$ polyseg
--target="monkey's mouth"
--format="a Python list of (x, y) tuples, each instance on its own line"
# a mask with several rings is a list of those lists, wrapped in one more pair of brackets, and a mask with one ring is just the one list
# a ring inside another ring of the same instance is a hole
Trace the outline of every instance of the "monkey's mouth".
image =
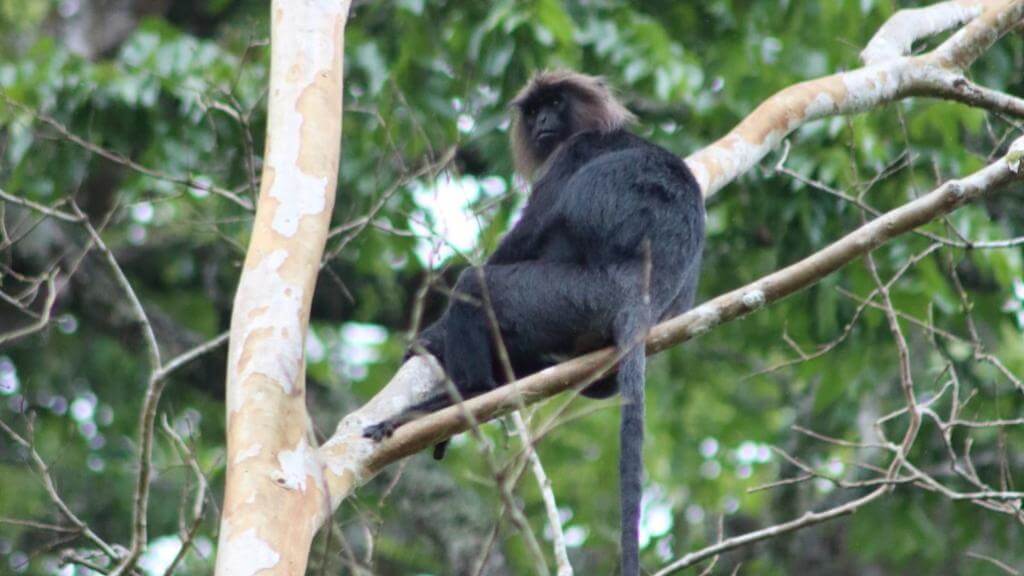
[(541, 130), (535, 135), (535, 139), (540, 142), (553, 139), (557, 136), (557, 131), (553, 130)]

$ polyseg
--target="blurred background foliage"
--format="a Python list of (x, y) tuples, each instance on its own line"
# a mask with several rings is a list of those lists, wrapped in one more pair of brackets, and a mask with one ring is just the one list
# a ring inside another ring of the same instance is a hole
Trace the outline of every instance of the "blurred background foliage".
[[(822, 2), (554, 0), (356, 2), (347, 32), (343, 153), (334, 225), (372, 220), (334, 235), (315, 299), (309, 345), (310, 404), (321, 432), (384, 384), (399, 364), (414, 318), (413, 302), (431, 268), (447, 276), (491, 251), (523, 202), (522, 183), (512, 178), (505, 103), (536, 68), (564, 66), (606, 76), (640, 118), (639, 132), (684, 155), (718, 138), (774, 91), (801, 80), (858, 66), (857, 54), (884, 19), (906, 3), (876, 0)], [(269, 57), (267, 3), (248, 0), (4, 0), (0, 9), (0, 189), (48, 205), (71, 195), (99, 226), (152, 318), (166, 358), (225, 331), (252, 213), (207, 190), (211, 184), (252, 199), (260, 170)], [(843, 290), (865, 297), (875, 286), (863, 264), (856, 263), (797, 296), (660, 356), (649, 365), (649, 422), (644, 561), (651, 568), (716, 539), (720, 520), (729, 536), (768, 525), (859, 495), (818, 480), (754, 493), (748, 489), (799, 472), (768, 447), (777, 446), (832, 475), (861, 480), (880, 454), (819, 443), (790, 430), (795, 424), (850, 441), (871, 437), (870, 421), (902, 406), (895, 346), (881, 311), (867, 309), (832, 353), (769, 373), (764, 370), (798, 356), (788, 340), (809, 351), (840, 336), (858, 306)], [(22, 432), (31, 421), (35, 440), (69, 506), (109, 541), (128, 542), (137, 416), (147, 375), (136, 326), (101, 257), (86, 256), (57, 300), (53, 320), (44, 331), (0, 347), (0, 418)], [(985, 554), (1024, 571), (1021, 520), (908, 486), (857, 514), (727, 555), (715, 573), (774, 574), (1002, 574), (998, 568), (967, 553)], [(348, 573), (347, 558), (365, 558), (372, 537), (372, 566), (377, 574), (470, 574), (498, 516), (499, 498), (475, 442), (458, 438), (443, 463), (422, 455), (383, 474), (341, 507), (331, 541), (314, 545), (312, 568)], [(954, 104), (915, 99), (867, 115), (812, 123), (794, 134), (785, 167), (886, 210), (985, 164), (1019, 123)], [(773, 170), (778, 154), (712, 198), (701, 300), (737, 287), (821, 248), (862, 221), (857, 207)], [(1017, 375), (1024, 374), (1022, 251), (943, 249), (917, 263), (892, 289), (893, 302), (905, 312), (965, 338), (969, 330), (951, 271), (964, 283), (983, 344)], [(563, 515), (576, 573), (610, 574), (617, 558), (616, 409), (577, 401), (569, 413), (587, 414), (551, 432), (539, 447)], [(174, 373), (160, 409), (193, 447), (214, 488), (197, 544), (178, 574), (210, 572), (224, 467), (223, 348)], [(926, 400), (941, 389), (949, 363), (959, 371), (962, 396), (975, 395), (965, 416), (980, 419), (1021, 417), (1024, 399), (992, 365), (975, 361), (969, 342), (936, 338), (906, 322), (918, 395)], [(25, 236), (0, 251), (3, 290), (16, 291), (19, 274), (39, 274), (85, 245), (83, 230), (6, 204), (4, 218)], [(178, 517), (193, 479), (169, 439), (160, 435), (156, 447), (147, 572), (160, 574), (177, 546)], [(0, 573), (86, 574), (85, 568), (61, 567), (59, 549), (86, 544), (28, 526), (0, 522)], [(0, 438), (0, 517), (62, 522), (20, 448)], [(954, 238), (951, 227), (975, 241), (1024, 235), (1020, 187), (961, 210), (929, 231)], [(958, 431), (955, 445), (970, 441), (977, 472), (994, 486), (1021, 486), (1023, 433), (1013, 428)], [(1024, 42), (1019, 34), (1000, 41), (971, 71), (974, 81), (1024, 96)], [(527, 574), (533, 569), (522, 539), (505, 520), (484, 574)], [(964, 490), (950, 472), (939, 430), (927, 423), (913, 455), (915, 463)], [(875, 253), (885, 278), (930, 242), (908, 235)], [(518, 488), (527, 518), (544, 538), (546, 518), (533, 479), (526, 476)], [(516, 444), (498, 424), (486, 427), (502, 457), (514, 453)], [(0, 302), (0, 328), (31, 320)], [(425, 321), (436, 315), (445, 299), (434, 291), (426, 299)]]

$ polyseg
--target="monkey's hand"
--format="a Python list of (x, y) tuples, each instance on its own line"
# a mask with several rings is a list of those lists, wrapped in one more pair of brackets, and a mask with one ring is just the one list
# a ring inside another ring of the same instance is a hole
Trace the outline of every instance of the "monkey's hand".
[(395, 430), (399, 427), (400, 423), (392, 419), (388, 419), (379, 423), (365, 427), (362, 434), (363, 437), (373, 439), (376, 443), (392, 436)]

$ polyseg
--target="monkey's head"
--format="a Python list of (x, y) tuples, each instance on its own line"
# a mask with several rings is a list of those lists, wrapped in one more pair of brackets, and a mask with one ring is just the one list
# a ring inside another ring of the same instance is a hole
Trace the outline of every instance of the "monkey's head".
[(635, 117), (617, 100), (603, 79), (567, 70), (553, 70), (536, 73), (511, 102), (513, 118), (510, 136), (517, 171), (526, 178), (532, 180), (537, 171), (560, 145), (575, 134), (586, 131), (612, 132), (633, 121)]

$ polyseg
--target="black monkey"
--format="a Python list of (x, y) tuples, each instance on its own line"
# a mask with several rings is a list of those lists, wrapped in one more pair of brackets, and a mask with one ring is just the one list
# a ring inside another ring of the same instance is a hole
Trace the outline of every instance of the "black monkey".
[[(534, 183), (521, 217), (483, 266), (463, 271), (444, 316), (421, 333), (418, 343), (437, 358), (463, 397), (479, 395), (507, 381), (497, 358), (497, 345), (483, 300), (488, 299), (516, 377), (529, 375), (569, 357), (614, 344), (621, 354), (618, 372), (591, 385), (582, 394), (604, 398), (620, 391), (623, 397), (620, 469), (622, 528), (622, 574), (632, 576), (639, 574), (638, 532), (643, 470), (642, 459), (645, 355), (642, 340), (653, 323), (686, 311), (693, 303), (700, 269), (705, 217), (702, 195), (694, 178), (680, 157), (624, 129), (634, 116), (619, 103), (601, 79), (569, 71), (547, 71), (536, 74), (512, 101), (511, 141), (518, 171)], [(365, 428), (364, 435), (380, 440), (417, 415), (451, 405), (449, 395), (442, 392), (393, 419)]]

